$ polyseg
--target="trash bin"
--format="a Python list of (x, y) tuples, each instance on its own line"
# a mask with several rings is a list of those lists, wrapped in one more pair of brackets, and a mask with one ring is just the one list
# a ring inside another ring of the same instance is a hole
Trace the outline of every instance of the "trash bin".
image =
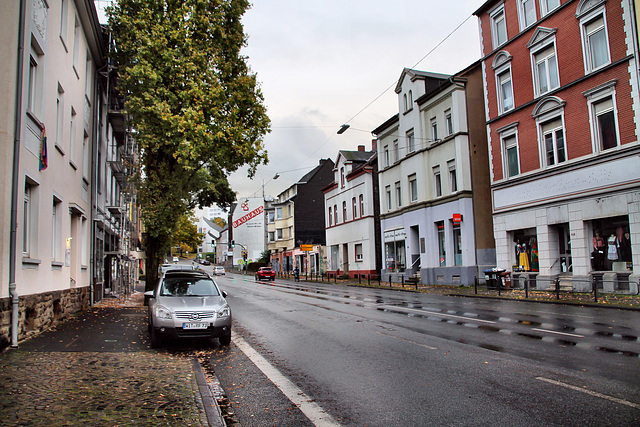
[(503, 273), (507, 270), (499, 268), (491, 268), (493, 269), (484, 270), (486, 283), (488, 290), (497, 290), (499, 285), (501, 287), (502, 278), (501, 273)]

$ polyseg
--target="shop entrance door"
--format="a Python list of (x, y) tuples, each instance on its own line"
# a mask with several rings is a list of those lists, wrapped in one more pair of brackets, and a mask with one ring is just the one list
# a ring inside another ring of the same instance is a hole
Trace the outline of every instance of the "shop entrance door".
[(572, 267), (571, 244), (570, 235), (569, 224), (561, 224), (557, 227), (558, 239), (559, 257), (559, 261), (561, 272), (566, 273), (573, 271)]

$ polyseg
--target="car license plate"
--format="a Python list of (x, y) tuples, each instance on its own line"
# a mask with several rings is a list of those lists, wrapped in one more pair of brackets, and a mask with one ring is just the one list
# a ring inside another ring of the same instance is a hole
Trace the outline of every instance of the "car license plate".
[(201, 323), (183, 323), (183, 329), (207, 329), (209, 325), (208, 323), (204, 323), (200, 322)]

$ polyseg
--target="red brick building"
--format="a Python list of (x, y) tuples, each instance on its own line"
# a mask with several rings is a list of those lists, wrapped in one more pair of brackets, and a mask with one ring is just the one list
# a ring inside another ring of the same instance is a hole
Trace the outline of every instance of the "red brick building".
[(631, 0), (489, 0), (475, 12), (480, 26), (490, 159), (493, 217), (498, 266), (513, 270), (514, 276), (533, 278), (546, 285), (558, 277), (579, 289), (590, 287), (593, 279), (604, 279), (605, 287), (626, 286), (628, 276), (637, 280), (640, 275), (640, 175), (638, 50), (634, 7)]

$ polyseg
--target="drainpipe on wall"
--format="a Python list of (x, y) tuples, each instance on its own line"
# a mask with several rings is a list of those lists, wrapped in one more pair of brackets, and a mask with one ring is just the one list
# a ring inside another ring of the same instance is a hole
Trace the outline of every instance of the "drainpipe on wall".
[(17, 75), (16, 92), (15, 115), (13, 165), (11, 211), (11, 217), (9, 251), (9, 290), (12, 303), (11, 326), (11, 347), (17, 347), (18, 343), (19, 299), (16, 289), (15, 276), (16, 267), (17, 227), (18, 196), (19, 180), (20, 150), (22, 106), (23, 69), (24, 47), (24, 31), (26, 19), (26, 0), (20, 0), (20, 10), (17, 61)]

